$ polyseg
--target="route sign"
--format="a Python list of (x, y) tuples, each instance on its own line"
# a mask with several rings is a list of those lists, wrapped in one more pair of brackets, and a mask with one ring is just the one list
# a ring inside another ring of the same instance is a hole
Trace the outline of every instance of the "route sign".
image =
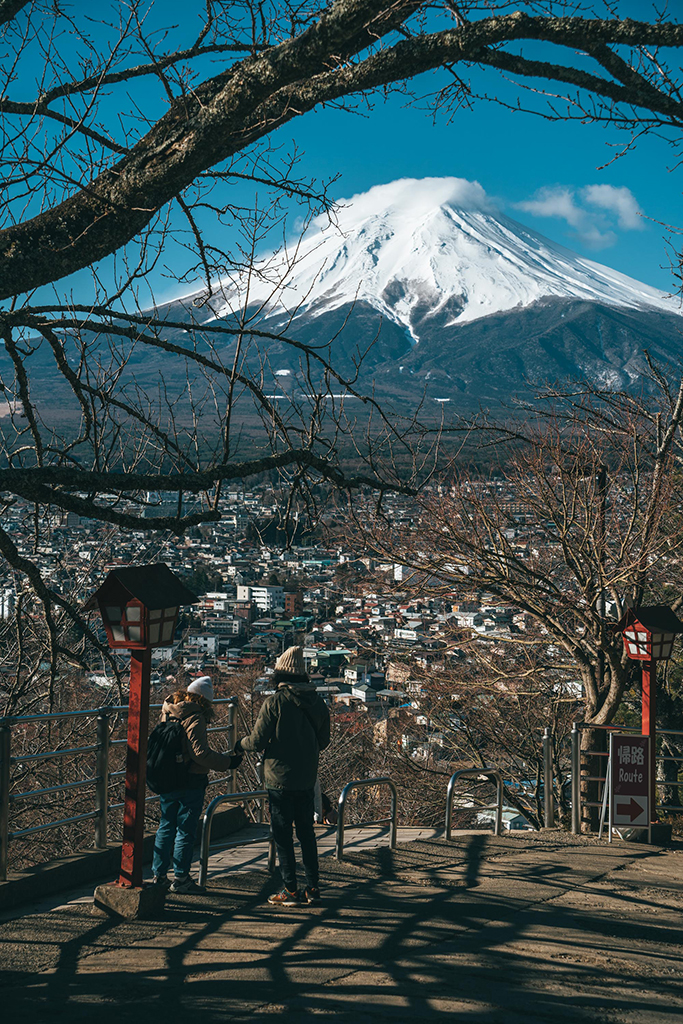
[(651, 810), (650, 805), (650, 756), (649, 752), (650, 736), (643, 736), (612, 733), (610, 737), (610, 825), (616, 826), (650, 827)]

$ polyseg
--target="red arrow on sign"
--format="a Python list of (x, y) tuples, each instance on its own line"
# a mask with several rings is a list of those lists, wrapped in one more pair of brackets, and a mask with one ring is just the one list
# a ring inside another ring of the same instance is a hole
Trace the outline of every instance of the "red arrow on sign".
[(645, 812), (646, 808), (633, 798), (630, 798), (630, 802), (628, 804), (624, 803), (617, 803), (616, 810), (618, 814), (628, 814), (632, 822), (642, 814)]

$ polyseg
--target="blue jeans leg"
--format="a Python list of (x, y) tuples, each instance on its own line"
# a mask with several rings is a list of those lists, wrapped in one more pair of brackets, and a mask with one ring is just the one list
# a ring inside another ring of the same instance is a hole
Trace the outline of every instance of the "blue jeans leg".
[(155, 839), (153, 861), (153, 872), (155, 876), (166, 876), (173, 858), (174, 873), (177, 877), (189, 874), (197, 828), (203, 804), (205, 787), (201, 786), (173, 791), (160, 795), (161, 820)]
[(177, 816), (176, 833), (173, 855), (174, 874), (176, 878), (189, 874), (198, 824), (203, 804), (205, 789), (187, 789), (183, 791), (183, 798), (180, 802)]
[(182, 791), (175, 791), (160, 796), (161, 819), (155, 838), (153, 858), (153, 874), (158, 877), (166, 875), (169, 870), (176, 832), (176, 825), (178, 810), (180, 805), (179, 796)]

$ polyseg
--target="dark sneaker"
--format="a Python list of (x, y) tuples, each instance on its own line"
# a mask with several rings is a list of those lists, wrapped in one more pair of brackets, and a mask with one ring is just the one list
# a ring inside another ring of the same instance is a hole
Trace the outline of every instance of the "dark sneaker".
[(307, 886), (301, 893), (301, 902), (308, 904), (319, 904), (321, 897), (319, 887)]
[(301, 905), (301, 900), (298, 891), (292, 892), (285, 887), (278, 892), (271, 895), (268, 899), (269, 904), (277, 906), (297, 906)]
[(154, 876), (151, 884), (156, 887), (157, 886), (167, 890), (171, 885), (170, 879), (165, 875)]
[(171, 893), (184, 894), (198, 894), (206, 892), (203, 886), (198, 885), (189, 875), (184, 877), (176, 877), (170, 887)]

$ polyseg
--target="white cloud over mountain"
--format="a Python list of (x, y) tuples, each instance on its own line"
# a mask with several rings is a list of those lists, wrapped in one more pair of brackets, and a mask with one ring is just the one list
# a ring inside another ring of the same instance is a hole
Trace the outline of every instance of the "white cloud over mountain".
[(644, 226), (641, 209), (635, 197), (627, 186), (618, 187), (606, 184), (586, 186), (582, 191), (582, 195), (585, 201), (591, 205), (614, 213), (617, 217), (619, 227), (625, 230), (642, 230)]
[(563, 219), (573, 231), (574, 236), (586, 246), (595, 250), (607, 248), (615, 244), (617, 240), (616, 230), (642, 230), (644, 226), (641, 209), (633, 193), (625, 186), (618, 187), (607, 184), (594, 184), (578, 189), (566, 186), (550, 186), (539, 189), (530, 199), (514, 204), (515, 208), (530, 214), (535, 217)]

